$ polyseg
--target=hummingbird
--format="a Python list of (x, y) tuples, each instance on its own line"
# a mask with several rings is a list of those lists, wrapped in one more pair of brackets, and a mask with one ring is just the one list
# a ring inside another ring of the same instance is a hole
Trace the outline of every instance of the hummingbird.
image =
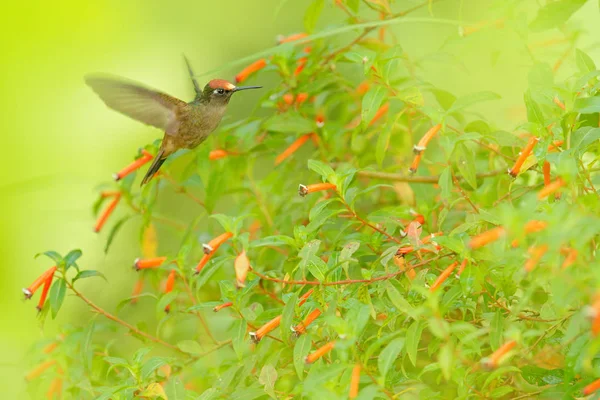
[(202, 89), (196, 80), (188, 59), (184, 56), (187, 68), (195, 90), (195, 98), (190, 102), (186, 102), (174, 97), (141, 84), (124, 78), (99, 75), (87, 75), (84, 80), (108, 107), (140, 122), (159, 128), (165, 132), (160, 148), (140, 185), (146, 184), (155, 174), (170, 155), (180, 149), (192, 149), (204, 142), (207, 138), (219, 125), (233, 94), (244, 90), (261, 88), (263, 86), (237, 86), (223, 79), (214, 79), (208, 82)]

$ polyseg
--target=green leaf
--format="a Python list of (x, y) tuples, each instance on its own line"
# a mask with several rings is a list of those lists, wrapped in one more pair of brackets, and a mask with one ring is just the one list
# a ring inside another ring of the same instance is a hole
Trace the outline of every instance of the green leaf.
[(332, 180), (335, 176), (334, 170), (328, 165), (320, 161), (309, 159), (308, 162), (308, 168), (314, 171), (323, 177), (328, 181), (335, 184)]
[(314, 130), (314, 122), (297, 114), (287, 113), (276, 115), (270, 118), (265, 122), (264, 127), (267, 130), (272, 132), (289, 133), (296, 133), (305, 134)]
[[(183, 383), (179, 377), (175, 376), (176, 377), (170, 377), (167, 381), (165, 388), (165, 392), (168, 397), (168, 400), (186, 400), (186, 390)], [(204, 394), (213, 390), (212, 388), (205, 391), (198, 399), (203, 398)]]
[(304, 245), (300, 251), (298, 255), (301, 260), (298, 266), (303, 272), (307, 268), (314, 277), (319, 280), (324, 280), (327, 267), (323, 260), (319, 258), (316, 254), (319, 249), (321, 242), (320, 240), (312, 240)]
[(158, 302), (157, 301), (156, 309), (158, 313), (162, 313), (165, 312), (166, 307), (171, 304), (178, 294), (178, 293), (174, 291), (165, 294), (161, 296)]
[(586, 74), (596, 70), (595, 64), (591, 57), (581, 50), (576, 48), (576, 62), (577, 66), (581, 73)]
[(500, 99), (501, 97), (497, 94), (493, 92), (487, 91), (478, 92), (469, 94), (465, 96), (458, 98), (453, 104), (447, 112), (447, 114), (452, 114), (470, 106), (476, 104), (487, 101)]
[(270, 364), (266, 364), (261, 370), (258, 380), (260, 384), (264, 385), (266, 391), (273, 391), (278, 375), (277, 370)]
[(267, 247), (273, 246), (276, 247), (284, 246), (285, 245), (295, 247), (295, 240), (289, 236), (281, 235), (272, 235), (274, 236), (269, 236), (252, 241), (249, 245), (250, 248)]
[(461, 175), (468, 184), (475, 190), (477, 189), (477, 181), (476, 172), (475, 157), (472, 150), (463, 143), (458, 143), (455, 148), (453, 154), (453, 158), (457, 168)]
[(69, 252), (64, 258), (65, 265), (67, 269), (72, 266), (76, 266), (76, 262), (82, 255), (82, 251), (78, 249)]
[(246, 339), (247, 323), (245, 320), (241, 319), (234, 322), (232, 327), (233, 335), (232, 339), (233, 343), (233, 347), (235, 352), (239, 359), (241, 359), (245, 350), (247, 349)]
[(302, 381), (304, 372), (305, 362), (305, 358), (309, 353), (311, 348), (312, 342), (309, 334), (304, 334), (299, 337), (294, 347), (293, 355), (293, 359), (294, 365), (298, 376)]
[(585, 127), (579, 129), (572, 134), (571, 143), (571, 147), (576, 150), (581, 152), (585, 151), (588, 146), (593, 143), (597, 142), (600, 138), (600, 128), (593, 128)]
[(375, 85), (369, 89), (369, 90), (364, 96), (362, 100), (362, 110), (361, 114), (362, 120), (362, 124), (363, 128), (367, 126), (371, 121), (382, 104), (385, 98), (386, 94), (386, 89), (379, 85)]
[(438, 362), (442, 371), (444, 378), (446, 381), (450, 380), (453, 363), (453, 346), (452, 342), (448, 342), (443, 344), (439, 351), (438, 356)]
[(376, 147), (376, 160), (377, 164), (381, 167), (387, 151), (389, 145), (391, 134), (391, 127), (386, 126), (381, 132), (378, 136)]
[(282, 316), (280, 326), (281, 336), (284, 342), (288, 342), (290, 337), (291, 329), (290, 328), (292, 324), (295, 313), (295, 308), (297, 301), (298, 297), (298, 293), (293, 293), (288, 299), (283, 309)]
[(184, 340), (178, 343), (177, 342), (177, 347), (182, 351), (189, 354), (193, 354), (197, 355), (202, 353), (203, 352), (202, 348), (198, 342), (194, 340)]
[(584, 5), (587, 0), (559, 0), (548, 3), (543, 7), (539, 9), (536, 18), (531, 22), (529, 26), (531, 30), (538, 32), (557, 27), (565, 22), (580, 8)]
[(105, 243), (104, 253), (108, 253), (108, 252), (113, 241), (116, 236), (116, 235), (125, 222), (130, 218), (130, 216), (126, 216), (121, 219), (114, 224), (111, 229), (107, 238), (106, 245)]
[(537, 103), (532, 98), (530, 90), (526, 90), (524, 97), (524, 101), (526, 106), (527, 112), (527, 117), (529, 122), (536, 123), (542, 125), (544, 124), (544, 117)]
[(442, 198), (447, 201), (450, 199), (453, 186), (452, 181), (451, 171), (450, 167), (446, 167), (441, 173), (438, 181), (438, 185), (440, 186)]
[(314, 0), (308, 7), (304, 17), (304, 24), (305, 28), (308, 33), (313, 33), (314, 29), (324, 7), (325, 1), (323, 0)]
[(105, 276), (105, 275), (98, 271), (94, 270), (84, 270), (82, 271), (81, 271), (73, 278), (72, 283), (73, 283), (78, 280), (96, 276), (100, 277), (106, 281), (107, 282), (108, 282)]
[(419, 320), (415, 320), (408, 328), (406, 334), (406, 346), (407, 354), (413, 366), (416, 366), (417, 360), (417, 356), (418, 348), (424, 326)]
[(45, 252), (36, 254), (35, 257), (36, 258), (37, 258), (42, 255), (44, 255), (50, 258), (56, 263), (58, 264), (62, 262), (63, 261), (63, 257), (58, 253), (54, 251), (47, 251)]
[(574, 111), (584, 114), (596, 113), (600, 112), (600, 96), (593, 96), (595, 97), (580, 98), (576, 98), (574, 106)]
[(360, 0), (347, 0), (345, 1), (347, 5), (354, 13), (358, 13), (360, 4)]
[(386, 285), (386, 291), (390, 299), (394, 305), (399, 311), (404, 313), (408, 315), (415, 319), (416, 313), (413, 307), (409, 304), (407, 300), (403, 298), (399, 291), (389, 282), (386, 282), (385, 287)]
[(504, 326), (504, 320), (502, 310), (498, 309), (495, 314), (491, 322), (490, 327), (490, 344), (493, 350), (498, 349), (501, 345), (503, 340)]
[(404, 338), (397, 338), (388, 344), (385, 348), (380, 354), (378, 358), (377, 357), (379, 371), (384, 380), (390, 368), (391, 368), (404, 346), (405, 340)]
[(146, 362), (144, 364), (141, 370), (141, 376), (143, 380), (147, 379), (160, 367), (167, 364), (167, 360), (163, 357), (152, 357)]
[(55, 318), (63, 303), (66, 292), (66, 282), (62, 279), (57, 279), (52, 286), (49, 293), (49, 300), (52, 312), (53, 319)]

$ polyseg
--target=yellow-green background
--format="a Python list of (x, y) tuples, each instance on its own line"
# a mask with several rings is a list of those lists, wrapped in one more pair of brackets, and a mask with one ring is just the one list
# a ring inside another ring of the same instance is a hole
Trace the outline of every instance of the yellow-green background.
[[(25, 303), (19, 290), (52, 264), (49, 259), (32, 259), (35, 253), (51, 249), (64, 253), (74, 248), (83, 249), (82, 267), (104, 271), (110, 283), (97, 280), (83, 283), (82, 288), (90, 297), (109, 308), (129, 293), (134, 277), (130, 267), (131, 260), (139, 254), (136, 243), (137, 230), (126, 228), (109, 254), (102, 253), (107, 232), (99, 235), (92, 232), (94, 218), (90, 209), (97, 195), (94, 188), (131, 160), (138, 147), (160, 136), (160, 132), (108, 110), (83, 82), (85, 73), (98, 71), (116, 74), (135, 79), (184, 99), (189, 99), (193, 92), (180, 54), (186, 53), (199, 73), (272, 46), (277, 35), (303, 31), (301, 15), (310, 1), (287, 2), (276, 16), (279, 0), (173, 1), (102, 1), (14, 2), (4, 6), (0, 18), (0, 80), (1, 94), (0, 133), (1, 137), (0, 176), (0, 383), (3, 399), (21, 398), (25, 393), (24, 372), (28, 366), (27, 351), (37, 339), (53, 336), (61, 324), (87, 319), (90, 315), (80, 302), (69, 297), (57, 322), (48, 319), (42, 330), (36, 318), (37, 297)], [(481, 90), (492, 90), (502, 94), (503, 100), (485, 108), (487, 115), (505, 129), (510, 130), (524, 115), (521, 98), (526, 86), (529, 61), (517, 52), (504, 54), (495, 65), (491, 65), (488, 50), (491, 40), (500, 47), (514, 48), (515, 36), (501, 34), (469, 38), (449, 45), (445, 51), (462, 60), (467, 70), (448, 64), (448, 59), (433, 59), (428, 64), (428, 79), (446, 89), (460, 93)], [(401, 43), (412, 56), (419, 57), (435, 49), (457, 27), (420, 24), (396, 27)], [(591, 1), (573, 17), (588, 31), (580, 43), (600, 66), (599, 53), (594, 45), (594, 37), (600, 37), (598, 3)], [(457, 2), (450, 0), (433, 5), (434, 15), (454, 19), (460, 18)], [(462, 17), (476, 20), (486, 16), (486, 1), (465, 2)], [(257, 94), (233, 99), (230, 118), (239, 118), (251, 109), (250, 99), (258, 99)], [(324, 17), (318, 25), (322, 28), (342, 17), (327, 0)], [(421, 1), (399, 1), (393, 7), (410, 6)], [(203, 78), (231, 78), (235, 71), (229, 70), (222, 75)], [(550, 57), (558, 58), (565, 48), (549, 51)], [(566, 63), (564, 75), (574, 66), (570, 58)], [(539, 40), (560, 35), (556, 32), (539, 36)], [(427, 9), (415, 15), (427, 16)]]

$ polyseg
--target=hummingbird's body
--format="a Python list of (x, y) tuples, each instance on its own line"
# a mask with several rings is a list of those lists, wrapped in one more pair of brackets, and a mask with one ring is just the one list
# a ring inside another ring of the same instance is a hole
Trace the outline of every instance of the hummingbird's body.
[(237, 87), (231, 83), (221, 79), (213, 79), (202, 90), (194, 78), (189, 63), (186, 58), (187, 66), (196, 91), (196, 96), (194, 100), (188, 103), (161, 92), (147, 88), (140, 84), (117, 78), (97, 76), (86, 77), (86, 82), (101, 98), (109, 107), (139, 121), (164, 130), (165, 134), (159, 151), (142, 182), (142, 185), (148, 182), (159, 169), (169, 155), (180, 149), (193, 149), (202, 143), (218, 126), (225, 112), (232, 94), (240, 90), (260, 88), (256, 86)]

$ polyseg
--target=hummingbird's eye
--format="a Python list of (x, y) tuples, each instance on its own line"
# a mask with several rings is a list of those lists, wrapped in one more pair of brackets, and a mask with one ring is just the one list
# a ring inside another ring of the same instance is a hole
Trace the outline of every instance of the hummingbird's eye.
[(216, 94), (223, 95), (225, 92), (225, 90), (221, 88), (217, 89), (214, 91)]

